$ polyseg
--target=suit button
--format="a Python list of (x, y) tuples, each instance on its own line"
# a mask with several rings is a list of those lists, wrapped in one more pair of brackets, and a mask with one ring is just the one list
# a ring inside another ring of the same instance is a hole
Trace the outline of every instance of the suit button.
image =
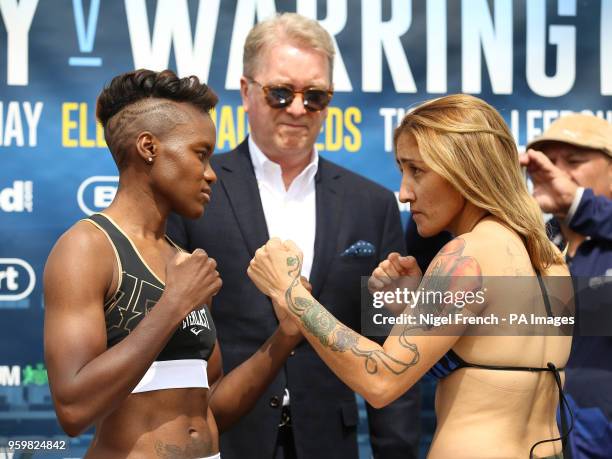
[(272, 396), (269, 403), (270, 407), (276, 408), (280, 406), (280, 400), (278, 396)]
[(290, 356), (294, 356), (295, 354), (295, 350), (293, 350), (290, 352)]

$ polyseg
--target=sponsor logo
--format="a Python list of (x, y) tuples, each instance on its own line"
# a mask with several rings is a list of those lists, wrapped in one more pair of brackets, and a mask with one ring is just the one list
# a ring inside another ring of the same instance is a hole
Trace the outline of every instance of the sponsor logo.
[(197, 336), (206, 329), (210, 330), (209, 320), (208, 319), (205, 308), (195, 311), (193, 311), (186, 316), (182, 323), (182, 329), (188, 328), (193, 334)]
[(48, 384), (48, 378), (47, 371), (43, 363), (38, 363), (35, 365), (27, 365), (24, 367), (17, 365), (0, 365), (0, 386), (43, 386)]
[(0, 366), (0, 386), (21, 386), (21, 371), (20, 367), (16, 365), (10, 366), (2, 365), (4, 366)]
[(86, 215), (91, 215), (104, 209), (112, 202), (117, 190), (117, 184), (120, 179), (116, 176), (92, 176), (83, 181), (79, 187), (77, 193), (77, 201), (80, 208)]
[[(83, 0), (73, 0), (73, 8), (79, 49), (81, 53), (90, 54), (93, 50), (100, 6), (100, 0), (91, 0), (89, 3), (89, 12), (86, 20), (84, 12)], [(98, 67), (102, 65), (102, 57), (87, 56), (73, 56), (69, 58), (69, 65), (72, 66)]]
[(11, 187), (4, 188), (0, 192), (0, 209), (5, 212), (33, 212), (33, 182), (16, 180)]
[(22, 259), (14, 258), (0, 258), (0, 301), (17, 301), (22, 300), (28, 297), (34, 288), (36, 281), (35, 273), (31, 265)]

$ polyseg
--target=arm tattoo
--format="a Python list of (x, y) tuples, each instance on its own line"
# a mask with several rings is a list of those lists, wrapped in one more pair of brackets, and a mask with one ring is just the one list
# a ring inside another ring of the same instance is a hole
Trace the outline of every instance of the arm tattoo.
[(412, 359), (408, 361), (399, 360), (378, 349), (362, 349), (359, 345), (360, 336), (352, 330), (338, 322), (321, 304), (308, 298), (300, 297), (293, 299), (291, 294), (293, 289), (300, 285), (299, 277), (301, 269), (301, 264), (296, 256), (287, 258), (288, 274), (293, 280), (285, 293), (285, 299), (291, 312), (299, 317), (306, 330), (318, 339), (322, 346), (327, 347), (336, 352), (351, 352), (355, 355), (363, 358), (365, 369), (369, 374), (377, 373), (381, 364), (394, 375), (400, 375), (419, 361), (419, 353), (416, 345), (400, 339), (401, 345), (412, 352)]
[[(376, 374), (381, 366), (398, 376), (419, 362), (420, 356), (417, 345), (409, 341), (410, 332), (416, 328), (428, 329), (432, 327), (405, 325), (398, 339), (400, 345), (411, 352), (412, 359), (404, 361), (395, 358), (380, 349), (362, 349), (359, 344), (360, 335), (337, 321), (321, 304), (309, 298), (300, 297), (292, 298), (292, 292), (300, 283), (299, 276), (301, 269), (301, 263), (297, 257), (289, 257), (287, 260), (288, 274), (292, 281), (285, 293), (285, 299), (291, 312), (299, 317), (305, 329), (318, 339), (321, 345), (335, 352), (350, 352), (364, 359), (365, 370), (370, 374)], [(482, 289), (482, 272), (476, 259), (470, 256), (464, 256), (465, 242), (462, 238), (456, 238), (443, 247), (431, 264), (424, 277), (421, 286), (424, 291), (445, 292), (456, 290), (475, 291)], [(453, 304), (440, 303), (416, 304), (416, 313), (447, 315), (458, 311)]]
[[(438, 316), (448, 316), (460, 312), (452, 303), (445, 303), (442, 299), (443, 293), (453, 291), (476, 292), (482, 289), (482, 272), (479, 264), (474, 257), (463, 255), (466, 243), (464, 239), (458, 237), (449, 242), (441, 249), (428, 268), (422, 280), (420, 288), (432, 296), (436, 301), (425, 304), (422, 301), (414, 305), (412, 314), (432, 314)], [(414, 325), (406, 324), (400, 336), (400, 341), (416, 329), (427, 330), (434, 329), (434, 325)], [(441, 325), (436, 327), (438, 331), (449, 326)]]

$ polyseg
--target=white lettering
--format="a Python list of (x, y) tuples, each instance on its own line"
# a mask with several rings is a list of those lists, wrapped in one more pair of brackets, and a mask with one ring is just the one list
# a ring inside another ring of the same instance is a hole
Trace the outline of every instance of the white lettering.
[(5, 365), (0, 367), (0, 386), (19, 386), (21, 383), (21, 370), (19, 366), (15, 365), (10, 367)]
[(607, 96), (612, 95), (612, 27), (609, 26), (612, 24), (612, 0), (601, 0), (600, 45), (600, 54), (601, 58), (600, 67), (601, 95)]
[(114, 198), (116, 194), (117, 188), (116, 186), (96, 186), (93, 193), (94, 197), (94, 206), (98, 208), (105, 208), (109, 206)]
[(427, 24), (426, 30), (427, 56), (427, 93), (447, 93), (447, 13), (446, 0), (427, 0), (426, 20)]
[(27, 145), (31, 147), (37, 146), (37, 129), (43, 107), (43, 102), (35, 102), (33, 110), (31, 102), (21, 102), (12, 101), (7, 103), (6, 123), (4, 120), (4, 104), (0, 101), (0, 145), (5, 146), (11, 146), (14, 141), (15, 146), (24, 146), (25, 140), (23, 129), (23, 123), (21, 111), (23, 110), (23, 115), (28, 128), (28, 140)]
[(391, 152), (393, 149), (393, 136), (395, 127), (399, 125), (404, 117), (406, 113), (406, 109), (402, 108), (393, 108), (381, 107), (379, 110), (379, 114), (383, 117), (384, 121), (384, 150), (387, 152)]
[[(335, 36), (343, 30), (346, 25), (347, 19), (347, 7), (346, 0), (342, 1), (334, 0), (332, 9), (331, 1), (327, 1), (327, 18), (318, 21), (331, 35), (335, 51), (333, 78), (334, 86), (334, 91), (352, 91), (352, 86), (341, 54), (336, 41)], [(317, 0), (297, 0), (297, 5), (296, 10), (298, 14), (317, 20)]]
[(37, 8), (38, 0), (0, 0), (0, 10), (5, 26), (7, 33), (7, 84), (10, 86), (24, 86), (28, 84), (29, 78), (28, 52), (29, 50), (29, 32), (34, 14)]
[(33, 183), (30, 181), (14, 181), (13, 186), (4, 189), (0, 191), (0, 210), (7, 212), (22, 212), (26, 210), (31, 213), (33, 209)]
[[(90, 215), (104, 208), (95, 206), (90, 197), (93, 195), (93, 200), (97, 199), (101, 202), (101, 195), (108, 196), (106, 191), (98, 192), (103, 194), (102, 195), (98, 194), (96, 197), (96, 189), (98, 188), (111, 187), (116, 188), (116, 186), (108, 185), (102, 185), (102, 183), (118, 183), (118, 176), (92, 176), (83, 181), (80, 185), (77, 191), (77, 201), (80, 208), (85, 214)], [(90, 192), (90, 185), (94, 185), (93, 190)]]
[(406, 314), (400, 314), (394, 318), (394, 316), (386, 317), (382, 314), (378, 313), (373, 315), (373, 323), (376, 325), (417, 325), (416, 317)]
[(24, 144), (23, 128), (19, 103), (14, 101), (8, 104), (5, 129), (3, 143), (4, 146), (10, 146), (14, 138), (16, 146), (22, 147)]
[[(517, 110), (511, 110), (510, 117), (510, 127), (512, 135), (516, 142), (520, 141), (519, 140), (519, 129), (520, 131), (519, 122), (519, 111)], [(520, 151), (523, 148), (519, 148)]]
[(5, 284), (6, 288), (10, 291), (15, 291), (20, 287), (16, 281), (18, 277), (18, 272), (13, 266), (9, 266), (6, 270), (0, 272), (0, 290), (2, 287), (2, 281), (5, 280)]
[[(526, 77), (529, 87), (537, 94), (544, 97), (557, 97), (568, 93), (574, 85), (575, 79), (576, 55), (576, 31), (574, 26), (549, 26), (549, 44), (556, 46), (556, 73), (552, 76), (546, 76), (546, 2), (527, 2), (527, 31), (526, 50), (527, 54), (526, 71)], [(558, 0), (558, 13), (562, 16), (576, 16), (576, 0)]]
[(401, 36), (409, 30), (412, 19), (412, 1), (392, 0), (391, 7), (392, 14), (389, 21), (382, 22), (382, 3), (368, 0), (362, 0), (362, 91), (367, 92), (382, 92), (382, 75), (383, 53), (385, 54), (396, 92), (403, 93), (416, 93), (416, 85), (400, 40)]
[(125, 4), (131, 45), (135, 68), (146, 68), (158, 71), (168, 68), (171, 46), (174, 45), (177, 73), (181, 76), (195, 75), (203, 81), (208, 81), (213, 46), (217, 23), (220, 0), (200, 0), (195, 28), (195, 35), (193, 41), (187, 2), (183, 0), (158, 0), (152, 37), (149, 33), (149, 23), (147, 15), (145, 0), (125, 0)]
[(512, 313), (510, 314), (509, 315), (509, 321), (511, 325), (519, 324), (524, 325), (530, 324), (527, 318), (527, 315), (523, 313), (519, 314)]
[[(36, 275), (31, 265), (24, 260), (17, 258), (0, 258), (0, 266), (6, 266), (6, 269), (0, 272), (3, 273), (0, 277), (6, 281), (6, 287), (7, 291), (2, 291), (0, 294), (0, 301), (19, 301), (28, 297), (34, 289), (36, 282)], [(15, 266), (20, 266), (27, 272), (26, 278), (22, 283), (22, 279), (17, 280), (19, 276), (19, 272), (15, 268)], [(14, 293), (8, 293), (13, 292), (18, 289), (23, 291)], [(27, 285), (24, 290), (24, 285), (27, 281)]]
[(225, 89), (230, 90), (235, 90), (240, 88), (240, 77), (242, 74), (242, 65), (243, 49), (246, 38), (249, 32), (256, 22), (256, 18), (260, 20), (265, 19), (271, 16), (276, 12), (274, 0), (238, 0), (232, 33), (225, 85)]
[(482, 90), (481, 73), (482, 75), (481, 48), (484, 55), (490, 77), (492, 91), (496, 94), (512, 94), (513, 72), (512, 59), (513, 55), (512, 26), (512, 0), (494, 0), (495, 27), (493, 24), (486, 0), (462, 0), (462, 86), (464, 92), (479, 94)]
[(381, 107), (379, 110), (379, 114), (383, 117), (384, 121), (384, 147), (385, 151), (391, 151), (393, 146), (392, 144), (393, 138), (393, 131), (395, 127), (396, 123), (394, 118), (397, 112), (397, 110), (393, 108), (387, 108)]
[(192, 311), (183, 321), (182, 328), (184, 329), (191, 326), (195, 325), (204, 327), (210, 330), (210, 326), (206, 314), (205, 309), (200, 309), (202, 310)]
[(535, 126), (535, 120), (541, 118), (542, 118), (542, 110), (528, 110), (527, 113), (526, 130), (527, 128), (526, 134), (528, 142), (538, 136), (542, 134), (542, 129)]
[(28, 127), (28, 144), (31, 148), (37, 146), (37, 127), (39, 122), (43, 107), (43, 102), (36, 102), (34, 106), (34, 111), (32, 111), (32, 107), (30, 102), (23, 102), (23, 109)]

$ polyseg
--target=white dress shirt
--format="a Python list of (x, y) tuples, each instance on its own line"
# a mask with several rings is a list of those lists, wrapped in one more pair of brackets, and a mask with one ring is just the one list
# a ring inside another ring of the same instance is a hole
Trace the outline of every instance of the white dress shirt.
[(296, 243), (304, 253), (303, 263), (301, 275), (309, 279), (313, 262), (316, 225), (316, 209), (315, 178), (318, 168), (318, 153), (315, 147), (310, 162), (306, 167), (292, 182), (287, 190), (284, 185), (281, 167), (266, 157), (253, 140), (252, 136), (248, 136), (249, 150), (258, 186), (268, 231), (270, 238), (277, 237), (283, 240), (289, 239)]
[[(314, 146), (310, 163), (306, 167), (292, 182), (287, 190), (284, 185), (281, 167), (269, 159), (254, 142), (251, 135), (248, 139), (251, 160), (253, 165), (268, 231), (270, 238), (277, 237), (283, 240), (289, 239), (296, 243), (303, 252), (303, 262), (301, 274), (306, 278), (310, 277), (314, 254), (314, 246), (316, 227), (316, 205), (315, 178), (318, 168), (318, 152)], [(287, 407), (290, 403), (290, 391), (285, 387), (282, 405)]]

